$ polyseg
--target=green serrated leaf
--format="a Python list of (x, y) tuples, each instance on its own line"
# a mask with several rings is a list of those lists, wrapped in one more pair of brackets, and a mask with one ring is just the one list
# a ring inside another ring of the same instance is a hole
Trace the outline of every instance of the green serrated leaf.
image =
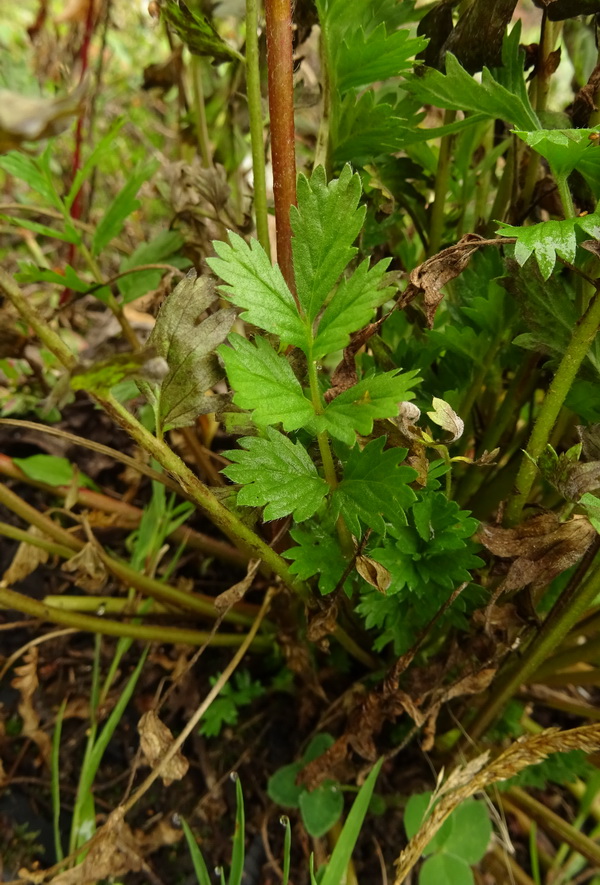
[(64, 231), (36, 222), (21, 218), (0, 214), (0, 219), (18, 227), (30, 230), (41, 235), (62, 241), (74, 244), (80, 244), (81, 238), (75, 229), (67, 227)]
[(359, 208), (361, 190), (360, 177), (352, 172), (350, 166), (346, 166), (339, 178), (327, 183), (325, 170), (319, 165), (308, 180), (303, 174), (299, 176), (297, 194), (298, 207), (291, 207), (291, 222), (294, 235), (292, 242), (298, 299), (310, 322), (314, 321), (338, 279), (357, 251), (353, 244), (360, 232), (366, 211), (364, 207)]
[(392, 448), (384, 451), (385, 438), (381, 437), (369, 443), (362, 451), (356, 445), (352, 450), (344, 468), (343, 479), (332, 494), (332, 504), (335, 515), (341, 513), (350, 531), (358, 538), (362, 534), (361, 523), (372, 528), (381, 534), (385, 534), (385, 525), (382, 515), (396, 518), (416, 500), (416, 496), (408, 484), (416, 478), (418, 472), (400, 463), (406, 457), (407, 449)]
[(73, 203), (83, 184), (100, 162), (113, 148), (113, 143), (116, 137), (126, 122), (126, 118), (123, 117), (114, 123), (106, 134), (98, 141), (81, 168), (77, 171), (65, 200), (65, 206), (70, 210)]
[(502, 119), (522, 130), (540, 129), (540, 124), (525, 90), (523, 72), (524, 53), (520, 51), (518, 41), (521, 30), (514, 27), (509, 36), (505, 38), (503, 46), (503, 68), (494, 73), (484, 66), (479, 83), (464, 69), (454, 55), (447, 53), (445, 74), (432, 68), (426, 68), (423, 73), (407, 78), (406, 88), (423, 102), (441, 108), (468, 111)]
[(312, 423), (318, 433), (325, 429), (335, 438), (352, 447), (356, 438), (356, 432), (366, 437), (371, 433), (375, 419), (397, 416), (400, 403), (415, 398), (412, 389), (417, 380), (417, 370), (402, 373), (399, 369), (392, 371), (367, 377), (335, 398), (326, 407), (321, 415), (316, 416)]
[(330, 593), (334, 590), (343, 574), (347, 564), (338, 542), (335, 538), (320, 525), (314, 522), (305, 527), (298, 526), (291, 529), (290, 534), (297, 545), (286, 550), (282, 555), (286, 558), (292, 560), (289, 571), (303, 580), (307, 580), (318, 574), (318, 584), (320, 592), (324, 595)]
[(218, 288), (225, 297), (243, 310), (242, 317), (245, 321), (279, 337), (287, 343), (306, 349), (308, 329), (299, 316), (295, 301), (283, 277), (278, 265), (273, 265), (261, 245), (254, 239), (249, 246), (238, 234), (229, 232), (230, 245), (221, 241), (214, 241), (213, 245), (218, 257), (208, 258), (207, 262), (215, 274), (229, 284)]
[(51, 181), (45, 173), (44, 169), (40, 165), (40, 160), (19, 151), (10, 151), (0, 157), (0, 166), (4, 171), (28, 184), (32, 191), (40, 195), (47, 203), (62, 212), (62, 203)]
[(92, 254), (96, 256), (119, 234), (127, 217), (140, 207), (140, 202), (135, 198), (143, 183), (151, 177), (159, 166), (158, 161), (152, 161), (133, 174), (110, 204), (96, 228), (92, 241)]
[(533, 131), (515, 131), (515, 134), (549, 162), (554, 175), (567, 176), (582, 163), (585, 159), (600, 165), (600, 150), (595, 142), (590, 140), (590, 136), (598, 136), (598, 129), (557, 129), (545, 130)]
[(351, 88), (360, 87), (401, 75), (411, 67), (415, 56), (424, 49), (429, 41), (422, 37), (413, 37), (408, 29), (388, 32), (386, 23), (382, 23), (367, 35), (361, 26), (348, 35), (336, 54), (335, 64), (336, 70), (336, 84), (342, 94)]
[(212, 57), (215, 63), (227, 62), (233, 60), (244, 61), (243, 56), (224, 41), (208, 18), (201, 12), (194, 10), (190, 10), (183, 0), (160, 0), (161, 14), (194, 55)]
[(587, 216), (548, 221), (525, 227), (518, 227), (502, 223), (496, 232), (499, 236), (516, 237), (514, 256), (519, 265), (523, 266), (530, 256), (534, 254), (544, 281), (548, 279), (555, 267), (557, 256), (572, 264), (575, 259), (577, 244), (576, 231), (577, 227), (596, 238), (600, 237), (600, 215), (595, 213)]
[(224, 376), (214, 351), (225, 340), (235, 320), (235, 312), (231, 309), (219, 310), (201, 320), (202, 315), (216, 300), (211, 282), (205, 277), (197, 278), (195, 271), (190, 271), (163, 303), (147, 344), (168, 364), (168, 373), (157, 382), (141, 381), (137, 384), (154, 408), (158, 428), (191, 426), (199, 415), (212, 412), (223, 403), (223, 397), (210, 396), (206, 393)]
[(314, 514), (320, 507), (329, 490), (328, 484), (318, 475), (316, 467), (301, 443), (294, 443), (285, 436), (272, 428), (267, 428), (267, 438), (250, 437), (239, 440), (242, 449), (226, 452), (226, 456), (235, 463), (221, 471), (234, 482), (244, 484), (237, 497), (237, 503), (246, 506), (265, 506), (264, 519), (269, 520), (292, 514), (296, 522), (302, 522)]
[(222, 347), (217, 351), (224, 363), (229, 381), (234, 393), (233, 402), (242, 408), (252, 410), (254, 422), (260, 425), (281, 424), (285, 430), (295, 430), (310, 423), (314, 415), (313, 405), (304, 395), (302, 388), (285, 357), (278, 354), (268, 342), (258, 337), (252, 344), (240, 335), (232, 334), (228, 337), (231, 347)]
[(341, 282), (319, 321), (317, 334), (312, 349), (312, 357), (317, 360), (328, 354), (344, 348), (348, 345), (351, 333), (363, 327), (372, 319), (375, 309), (394, 296), (395, 287), (385, 285), (385, 272), (391, 260), (387, 259), (378, 263), (369, 270), (369, 260), (363, 261), (352, 275)]
[(166, 365), (162, 359), (158, 358), (155, 349), (151, 346), (134, 353), (115, 354), (107, 359), (88, 365), (76, 366), (71, 373), (69, 383), (72, 390), (85, 390), (89, 392), (105, 393), (125, 379), (148, 376), (152, 378), (156, 376), (163, 377), (166, 371)]
[(410, 141), (414, 134), (411, 124), (416, 125), (422, 117), (407, 119), (402, 112), (402, 108), (381, 99), (370, 89), (359, 96), (351, 89), (343, 98), (331, 127), (332, 151), (337, 164), (351, 162), (355, 164), (368, 162), (371, 158), (400, 151)]

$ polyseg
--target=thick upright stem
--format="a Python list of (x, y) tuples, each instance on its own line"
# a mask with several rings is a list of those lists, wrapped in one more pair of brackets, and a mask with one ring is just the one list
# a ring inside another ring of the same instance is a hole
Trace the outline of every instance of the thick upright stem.
[(247, 96), (250, 126), (254, 190), (254, 205), (258, 240), (270, 258), (270, 252), (266, 191), (264, 142), (263, 137), (263, 120), (260, 78), (258, 31), (258, 0), (246, 0), (246, 72)]
[(277, 260), (283, 275), (291, 291), (295, 292), (291, 239), (290, 207), (296, 204), (296, 176), (294, 124), (292, 28), (291, 0), (265, 0), (270, 123), (276, 224)]
[(516, 490), (509, 500), (506, 509), (506, 521), (509, 526), (518, 522), (531, 490), (537, 471), (536, 462), (548, 442), (552, 429), (582, 363), (586, 356), (600, 325), (600, 292), (597, 290), (587, 310), (577, 325), (539, 412), (517, 476), (515, 486)]
[[(445, 135), (442, 139), (439, 152), (435, 184), (434, 200), (431, 210), (429, 233), (429, 242), (428, 255), (433, 257), (438, 251), (442, 242), (445, 219), (446, 203), (446, 196), (450, 179), (451, 169), (450, 165), (452, 146), (454, 139), (453, 135)], [(444, 117), (444, 125), (448, 125), (455, 121), (456, 111), (446, 110)]]

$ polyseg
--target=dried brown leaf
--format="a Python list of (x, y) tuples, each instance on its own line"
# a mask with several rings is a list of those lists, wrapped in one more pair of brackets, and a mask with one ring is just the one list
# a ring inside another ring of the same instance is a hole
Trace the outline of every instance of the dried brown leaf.
[(320, 642), (335, 631), (337, 624), (338, 609), (337, 605), (334, 601), (330, 603), (325, 603), (324, 608), (309, 612), (307, 628), (307, 639), (311, 642), (316, 643)]
[(86, 856), (81, 864), (52, 878), (49, 885), (94, 885), (105, 878), (123, 876), (132, 871), (137, 872), (145, 868), (145, 864), (134, 835), (124, 820), (124, 812), (121, 807), (111, 813), (106, 822), (93, 838)]
[[(140, 737), (140, 744), (145, 763), (152, 768), (156, 767), (173, 742), (173, 735), (167, 726), (162, 722), (154, 711), (150, 710), (143, 714), (138, 724), (138, 730)], [(161, 776), (165, 786), (169, 786), (173, 781), (183, 779), (189, 768), (189, 761), (178, 751), (161, 769)]]
[(367, 556), (359, 555), (356, 559), (356, 570), (364, 580), (380, 592), (385, 594), (391, 583), (391, 574), (384, 566)]
[(18, 691), (21, 697), (18, 706), (18, 712), (22, 719), (22, 734), (32, 740), (36, 745), (44, 762), (49, 764), (51, 753), (51, 742), (49, 737), (40, 727), (40, 718), (34, 704), (34, 695), (38, 687), (38, 681), (37, 670), (39, 654), (37, 647), (31, 647), (24, 656), (24, 665), (15, 668), (15, 676), (11, 682), (12, 687)]
[(241, 580), (224, 591), (215, 598), (214, 603), (216, 609), (219, 615), (223, 615), (228, 611), (237, 603), (241, 601), (251, 586), (261, 562), (260, 560), (249, 561), (246, 576)]
[(0, 153), (19, 147), (24, 142), (30, 142), (48, 138), (61, 132), (68, 126), (72, 117), (80, 111), (88, 86), (88, 81), (84, 80), (71, 94), (52, 98), (43, 98), (24, 95), (2, 89), (0, 91)]
[[(27, 543), (20, 543), (17, 549), (10, 565), (3, 575), (3, 580), (9, 585), (17, 583), (35, 571), (38, 566), (47, 562), (49, 558), (49, 553), (40, 547)], [(47, 536), (36, 527), (31, 525), (28, 528), (27, 533), (33, 537), (50, 540)]]
[(443, 298), (442, 288), (450, 281), (460, 275), (467, 266), (473, 253), (477, 249), (482, 238), (474, 234), (467, 234), (456, 244), (443, 250), (413, 270), (409, 277), (409, 285), (403, 296), (403, 301), (409, 301), (419, 294), (423, 295), (425, 312), (429, 326), (432, 327), (436, 311)]
[(562, 524), (555, 513), (546, 513), (529, 520), (518, 527), (508, 529), (492, 526), (483, 526), (479, 533), (479, 541), (497, 557), (514, 559), (496, 596), (503, 592), (520, 589), (529, 585), (535, 590), (545, 587), (558, 575), (577, 562), (583, 555), (596, 536), (596, 531), (584, 516), (576, 516)]
[(106, 568), (100, 556), (97, 546), (91, 542), (87, 542), (81, 550), (62, 564), (61, 571), (74, 574), (76, 583), (83, 589), (91, 593), (97, 592), (104, 587), (108, 577)]
[(433, 407), (433, 411), (427, 412), (428, 417), (435, 423), (440, 426), (452, 436), (447, 443), (452, 443), (460, 439), (464, 431), (464, 422), (452, 408), (449, 403), (440, 398), (434, 397), (432, 401)]

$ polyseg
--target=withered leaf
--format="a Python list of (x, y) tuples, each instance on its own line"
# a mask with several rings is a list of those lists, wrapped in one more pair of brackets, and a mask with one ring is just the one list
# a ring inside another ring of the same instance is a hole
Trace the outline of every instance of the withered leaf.
[[(49, 558), (49, 553), (45, 550), (32, 544), (26, 543), (20, 543), (17, 549), (10, 565), (3, 575), (3, 579), (8, 584), (15, 584), (33, 572), (39, 565), (47, 562)], [(48, 539), (46, 535), (34, 526), (29, 526), (27, 533), (35, 537)]]
[(164, 18), (194, 55), (212, 57), (215, 64), (235, 60), (244, 61), (243, 57), (223, 40), (210, 20), (201, 12), (195, 9), (191, 9), (181, 0), (159, 0), (160, 9)]
[(338, 609), (337, 604), (334, 602), (325, 604), (325, 608), (309, 613), (307, 629), (307, 639), (311, 642), (315, 643), (319, 642), (327, 636), (332, 634), (336, 630)]
[(51, 744), (50, 737), (40, 728), (40, 718), (34, 703), (34, 695), (38, 687), (38, 680), (37, 669), (39, 653), (37, 647), (33, 647), (25, 654), (23, 665), (15, 668), (15, 676), (11, 682), (11, 686), (19, 692), (20, 696), (18, 711), (22, 721), (22, 736), (29, 738), (35, 743), (45, 763), (49, 764), (51, 755)]
[(138, 380), (137, 385), (154, 408), (157, 422), (160, 428), (192, 426), (199, 415), (214, 412), (224, 404), (225, 396), (210, 396), (206, 394), (224, 375), (214, 351), (226, 338), (237, 315), (233, 309), (220, 309), (203, 320), (202, 316), (216, 300), (212, 284), (206, 277), (197, 278), (196, 271), (190, 271), (167, 298), (161, 308), (147, 344), (168, 363), (168, 373), (159, 381)]
[(260, 560), (249, 562), (246, 576), (240, 581), (230, 587), (217, 596), (214, 601), (214, 605), (219, 615), (222, 615), (243, 599), (252, 584), (257, 571), (260, 565)]
[(467, 234), (456, 244), (443, 250), (414, 269), (409, 276), (409, 285), (403, 296), (403, 302), (409, 301), (418, 294), (423, 294), (425, 312), (429, 326), (432, 327), (437, 308), (443, 298), (442, 289), (451, 280), (459, 276), (467, 266), (473, 253), (484, 239), (474, 234)]
[(61, 570), (68, 573), (74, 573), (77, 584), (83, 589), (93, 593), (101, 589), (107, 581), (107, 570), (94, 543), (88, 542), (81, 550), (62, 564)]
[(578, 515), (562, 524), (555, 513), (546, 513), (529, 520), (517, 527), (508, 529), (483, 525), (479, 533), (479, 541), (496, 556), (513, 560), (508, 572), (497, 593), (520, 589), (530, 585), (534, 591), (545, 587), (558, 575), (577, 562), (583, 555), (596, 535), (596, 531), (587, 518)]
[[(173, 742), (173, 736), (170, 730), (159, 718), (153, 709), (143, 714), (138, 723), (138, 732), (140, 736), (140, 745), (146, 764), (152, 768), (156, 767)], [(169, 786), (173, 781), (183, 779), (189, 768), (189, 761), (178, 751), (161, 769), (161, 776), (165, 786)]]
[(582, 450), (585, 461), (600, 461), (600, 424), (592, 424), (587, 427), (580, 425), (576, 427), (582, 446)]
[(380, 592), (385, 594), (391, 583), (391, 574), (384, 566), (367, 556), (359, 555), (356, 559), (356, 570), (363, 579)]
[(24, 95), (2, 89), (0, 91), (0, 154), (18, 147), (24, 142), (36, 141), (50, 137), (63, 131), (69, 124), (72, 117), (78, 113), (88, 88), (88, 81), (84, 80), (71, 94), (52, 98), (43, 98)]

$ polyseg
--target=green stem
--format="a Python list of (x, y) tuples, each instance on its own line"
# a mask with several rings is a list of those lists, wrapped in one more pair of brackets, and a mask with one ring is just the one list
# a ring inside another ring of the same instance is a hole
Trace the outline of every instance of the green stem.
[(568, 182), (568, 176), (555, 173), (554, 174), (565, 217), (566, 218), (571, 218), (575, 217), (575, 211), (571, 191)]
[(588, 579), (582, 583), (577, 582), (572, 591), (563, 593), (550, 612), (537, 634), (532, 637), (521, 657), (513, 656), (499, 678), (495, 680), (493, 694), (485, 706), (480, 709), (474, 721), (468, 729), (469, 741), (476, 741), (501, 712), (505, 704), (518, 690), (522, 684), (529, 681), (574, 626), (581, 616), (597, 597), (600, 592), (600, 570), (592, 564), (588, 572)]
[(253, 169), (254, 193), (254, 207), (256, 219), (256, 227), (258, 240), (269, 257), (271, 257), (268, 224), (263, 126), (262, 100), (260, 84), (259, 48), (258, 35), (258, 0), (246, 0), (246, 72), (247, 94), (250, 128)]
[(331, 132), (333, 109), (333, 96), (335, 89), (332, 80), (333, 71), (330, 56), (328, 27), (326, 21), (321, 20), (320, 47), (321, 80), (322, 94), (322, 109), (314, 161), (314, 167), (321, 165), (325, 168), (328, 179), (331, 173)]
[[(235, 647), (241, 645), (245, 639), (245, 634), (226, 634), (180, 628), (167, 627), (163, 625), (153, 626), (123, 623), (99, 617), (68, 611), (53, 607), (7, 588), (0, 587), (0, 606), (27, 614), (37, 619), (67, 626), (83, 631), (128, 638), (148, 642), (183, 644), (195, 646), (211, 645), (217, 647)], [(256, 637), (252, 646), (256, 649), (266, 650), (272, 647), (273, 642), (272, 637)]]
[[(429, 229), (429, 240), (428, 255), (433, 256), (438, 252), (442, 241), (444, 228), (446, 207), (446, 199), (451, 171), (451, 153), (454, 137), (450, 135), (444, 135), (441, 141), (439, 152), (434, 191), (434, 200), (431, 210)], [(446, 110), (444, 116), (443, 125), (448, 125), (454, 122), (456, 115), (456, 111)]]
[(191, 73), (195, 116), (196, 118), (196, 133), (198, 146), (203, 166), (210, 169), (213, 165), (212, 156), (210, 148), (210, 142), (207, 124), (202, 79), (202, 60), (197, 56), (192, 53), (191, 60)]
[(295, 128), (294, 123), (292, 30), (291, 0), (265, 0), (270, 122), (273, 174), (273, 183), (276, 221), (277, 260), (290, 291), (295, 292), (295, 285), (291, 239), (290, 209), (296, 202)]
[(561, 361), (556, 374), (549, 388), (534, 425), (515, 483), (516, 492), (509, 498), (506, 510), (506, 521), (509, 526), (518, 522), (531, 490), (537, 471), (536, 462), (547, 444), (555, 422), (583, 361), (586, 356), (600, 325), (600, 294), (597, 289), (587, 310), (578, 323)]

